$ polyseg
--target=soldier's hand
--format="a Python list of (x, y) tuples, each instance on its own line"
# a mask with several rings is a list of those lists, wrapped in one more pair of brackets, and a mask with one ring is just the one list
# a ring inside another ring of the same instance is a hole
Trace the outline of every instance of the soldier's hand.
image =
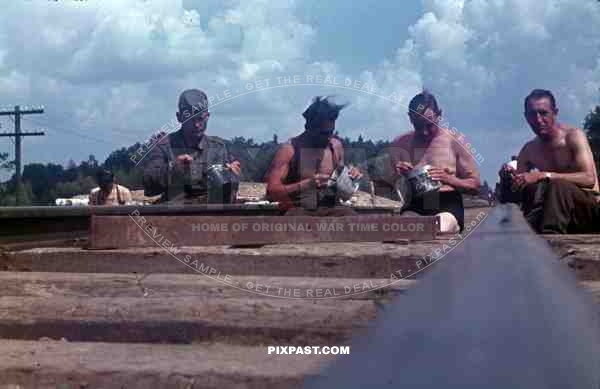
[(545, 177), (543, 172), (536, 171), (534, 172), (528, 172), (519, 174), (514, 176), (511, 188), (514, 192), (521, 189), (528, 185), (536, 183), (540, 181)]
[(397, 162), (395, 166), (395, 170), (397, 174), (405, 174), (409, 172), (413, 169), (413, 167), (412, 163), (403, 161), (399, 161), (401, 162)]
[(325, 174), (318, 173), (313, 176), (313, 178), (317, 189), (320, 189), (326, 186), (330, 176)]
[(189, 166), (193, 160), (193, 158), (191, 155), (187, 154), (183, 154), (176, 157), (176, 164), (179, 169)]
[(241, 174), (241, 166), (240, 162), (236, 160), (230, 163), (225, 164), (226, 168), (230, 170), (233, 173), (238, 176)]
[(433, 180), (441, 182), (445, 184), (450, 184), (452, 179), (454, 176), (452, 169), (446, 168), (431, 167), (428, 172), (429, 175)]
[(362, 174), (358, 168), (354, 166), (350, 166), (349, 171), (349, 176), (354, 180), (360, 179), (363, 175)]

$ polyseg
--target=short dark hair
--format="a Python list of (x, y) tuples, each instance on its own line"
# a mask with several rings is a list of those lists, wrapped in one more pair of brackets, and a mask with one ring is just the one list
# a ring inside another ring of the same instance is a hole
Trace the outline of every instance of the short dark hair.
[(556, 111), (556, 103), (555, 98), (551, 91), (542, 89), (535, 89), (530, 92), (530, 94), (525, 98), (524, 103), (524, 111), (527, 111), (528, 104), (530, 99), (537, 100), (543, 98), (547, 98), (550, 100), (553, 111)]
[(112, 182), (114, 179), (114, 175), (110, 170), (104, 169), (99, 169), (96, 173), (96, 178), (98, 183), (105, 183)]
[(434, 95), (427, 90), (422, 90), (424, 91), (413, 97), (409, 104), (409, 113), (422, 115), (428, 108), (433, 109), (434, 113), (439, 115), (441, 112), (438, 105), (437, 101)]

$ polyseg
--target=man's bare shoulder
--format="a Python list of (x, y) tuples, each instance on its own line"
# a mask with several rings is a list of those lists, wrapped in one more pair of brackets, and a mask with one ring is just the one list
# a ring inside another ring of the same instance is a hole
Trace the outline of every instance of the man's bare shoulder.
[(523, 153), (528, 152), (535, 149), (539, 147), (541, 142), (539, 138), (535, 137), (536, 138), (531, 139), (524, 144), (521, 149), (520, 153)]
[(330, 141), (331, 145), (335, 148), (343, 148), (343, 144), (342, 144), (341, 140), (335, 137), (332, 137)]
[(120, 191), (126, 193), (131, 193), (130, 189), (129, 189), (126, 187), (122, 185), (118, 185), (119, 192)]
[(568, 144), (580, 143), (581, 142), (586, 139), (587, 139), (586, 135), (582, 129), (575, 127), (567, 125), (561, 125), (561, 129), (565, 134), (565, 139)]
[(276, 151), (276, 157), (279, 158), (290, 158), (293, 156), (294, 152), (294, 147), (291, 142), (287, 142), (279, 145)]
[(391, 146), (405, 146), (409, 144), (412, 142), (414, 135), (414, 131), (412, 131), (400, 135), (391, 142)]
[(442, 128), (438, 136), (442, 141), (441, 145), (448, 145), (455, 154), (460, 155), (466, 155), (470, 156), (471, 150), (465, 145), (469, 145), (469, 141), (463, 137), (459, 139), (454, 135), (453, 135), (449, 129)]
[(292, 143), (290, 142), (285, 142), (287, 143), (283, 143), (278, 146), (278, 151), (293, 151), (294, 147)]

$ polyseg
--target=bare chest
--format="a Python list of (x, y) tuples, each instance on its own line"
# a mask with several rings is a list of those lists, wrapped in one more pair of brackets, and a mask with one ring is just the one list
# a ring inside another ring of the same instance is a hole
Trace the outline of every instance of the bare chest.
[(566, 145), (550, 146), (544, 147), (537, 145), (532, 148), (528, 154), (528, 159), (532, 166), (527, 166), (527, 170), (534, 168), (536, 168), (542, 171), (569, 172), (573, 172), (575, 168), (572, 152), (568, 149)]
[(416, 166), (427, 165), (443, 168), (448, 168), (453, 171), (456, 171), (456, 154), (452, 147), (452, 145), (446, 138), (437, 139), (437, 138), (427, 145), (411, 144), (409, 147), (409, 151), (412, 164)]
[(306, 178), (311, 177), (316, 173), (331, 175), (335, 167), (333, 154), (330, 148), (324, 149), (307, 149), (305, 148), (300, 150), (297, 162), (297, 167), (300, 178)]

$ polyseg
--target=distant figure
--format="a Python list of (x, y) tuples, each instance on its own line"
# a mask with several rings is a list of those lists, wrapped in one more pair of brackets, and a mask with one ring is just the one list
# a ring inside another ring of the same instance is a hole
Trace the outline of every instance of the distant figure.
[(598, 178), (592, 152), (586, 136), (582, 130), (557, 122), (558, 109), (553, 94), (547, 90), (535, 89), (524, 100), (524, 116), (536, 136), (523, 146), (519, 154), (517, 168), (507, 165), (502, 166), (500, 175), (510, 178), (512, 191), (518, 195), (524, 214), (533, 229), (540, 233), (587, 233), (600, 232), (600, 198)]
[(505, 164), (506, 168), (502, 168), (498, 175), (497, 186), (499, 197), (500, 202), (503, 203), (517, 202), (519, 201), (516, 195), (512, 190), (512, 175), (508, 172), (517, 170), (517, 164), (518, 156), (513, 155), (510, 161)]
[(441, 220), (441, 232), (455, 232), (462, 231), (464, 227), (464, 206), (461, 192), (478, 194), (480, 189), (480, 177), (472, 156), (459, 141), (452, 136), (450, 130), (437, 126), (442, 113), (434, 96), (425, 91), (415, 96), (410, 102), (408, 115), (415, 130), (399, 137), (393, 141), (390, 150), (392, 176), (388, 179), (390, 184), (398, 180), (403, 180), (419, 169), (429, 165), (428, 174), (429, 178), (441, 185), (440, 189), (423, 193), (413, 193), (407, 201), (406, 211), (422, 215), (439, 215)]
[[(144, 190), (146, 196), (154, 196), (161, 195), (161, 202), (174, 200), (189, 204), (199, 204), (211, 202), (218, 203), (230, 203), (235, 201), (235, 193), (238, 189), (232, 184), (228, 191), (210, 186), (211, 172), (221, 183), (231, 177), (234, 182), (241, 173), (240, 162), (232, 157), (223, 139), (206, 135), (207, 124), (210, 116), (208, 109), (208, 98), (204, 92), (196, 89), (190, 89), (182, 92), (179, 98), (178, 105), (177, 119), (181, 124), (181, 129), (162, 138), (151, 150), (144, 161)], [(216, 189), (219, 196), (211, 196), (209, 189)]]
[[(305, 131), (287, 143), (280, 145), (273, 160), (266, 173), (264, 179), (267, 185), (267, 195), (269, 199), (280, 203), (280, 208), (288, 210), (288, 214), (311, 214), (320, 215), (353, 214), (352, 208), (336, 206), (340, 204), (336, 194), (328, 191), (327, 184), (334, 170), (344, 168), (344, 151), (341, 141), (334, 136), (336, 121), (341, 110), (345, 105), (336, 104), (326, 97), (316, 97), (308, 108), (302, 114), (305, 119)], [(349, 174), (353, 179), (360, 177), (360, 172), (355, 168), (351, 168)]]
[(511, 160), (507, 165), (515, 169), (517, 169), (518, 160), (518, 156), (514, 155), (512, 157), (511, 155)]
[(490, 189), (487, 194), (488, 201), (489, 205), (489, 207), (493, 207), (494, 203), (494, 195), (492, 191)]
[(107, 206), (126, 205), (132, 203), (132, 196), (130, 190), (123, 186), (116, 184), (113, 172), (103, 169), (99, 169), (96, 175), (96, 179), (99, 187), (93, 188), (89, 195), (89, 205), (98, 206), (109, 205)]

